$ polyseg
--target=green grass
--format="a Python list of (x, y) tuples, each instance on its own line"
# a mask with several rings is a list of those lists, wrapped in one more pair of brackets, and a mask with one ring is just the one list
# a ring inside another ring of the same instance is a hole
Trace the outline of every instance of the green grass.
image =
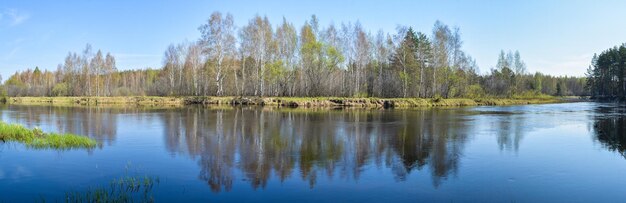
[(112, 180), (108, 187), (104, 186), (93, 187), (85, 191), (71, 192), (66, 193), (65, 202), (155, 202), (152, 192), (153, 187), (161, 182), (158, 177), (144, 176), (128, 176)]
[(234, 97), (230, 96), (216, 97), (155, 97), (151, 96), (125, 97), (17, 97), (9, 98), (9, 104), (37, 104), (60, 105), (119, 105), (142, 106), (181, 106), (193, 104), (216, 105), (226, 105), (237, 104), (294, 107), (360, 107), (377, 108), (386, 106), (391, 107), (403, 108), (424, 107), (467, 106), (492, 105), (514, 105), (533, 104), (565, 102), (562, 99), (533, 92), (526, 92), (524, 93), (509, 97), (500, 97), (486, 96), (474, 98), (451, 98), (447, 99), (439, 97), (433, 98), (387, 98), (365, 97), (361, 98), (357, 97)]
[(10, 124), (0, 121), (0, 140), (7, 142), (17, 142), (25, 144), (26, 146), (38, 149), (59, 149), (63, 150), (68, 149), (84, 148), (88, 149), (96, 147), (97, 143), (94, 139), (87, 137), (78, 135), (70, 134), (44, 133), (40, 128), (29, 129), (21, 125), (15, 124)]

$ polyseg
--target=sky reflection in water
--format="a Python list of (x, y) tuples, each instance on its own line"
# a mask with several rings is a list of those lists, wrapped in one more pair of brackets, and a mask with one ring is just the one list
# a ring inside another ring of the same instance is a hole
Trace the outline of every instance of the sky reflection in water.
[(0, 144), (0, 190), (4, 194), (0, 201), (34, 201), (40, 195), (54, 199), (62, 198), (65, 192), (84, 189), (90, 186), (107, 183), (113, 178), (132, 173), (160, 176), (161, 183), (155, 190), (157, 200), (170, 201), (365, 201), (369, 202), (392, 201), (543, 201), (607, 201), (626, 197), (626, 177), (622, 173), (626, 168), (626, 115), (625, 107), (616, 104), (572, 103), (566, 104), (409, 110), (348, 109), (344, 110), (193, 107), (171, 109), (104, 107), (3, 106), (0, 112), (4, 121), (24, 124), (29, 127), (41, 126), (45, 131), (69, 132), (91, 136), (103, 143), (103, 147), (89, 151), (77, 150), (71, 151), (31, 150), (14, 143)]

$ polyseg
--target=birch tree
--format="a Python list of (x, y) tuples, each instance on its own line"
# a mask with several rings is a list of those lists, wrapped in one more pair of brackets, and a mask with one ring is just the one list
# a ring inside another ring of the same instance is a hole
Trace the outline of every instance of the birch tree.
[(235, 56), (235, 47), (236, 43), (235, 36), (235, 29), (233, 17), (230, 13), (224, 16), (219, 12), (214, 12), (208, 20), (207, 23), (199, 27), (201, 34), (201, 39), (200, 39), (203, 49), (203, 51), (213, 63), (213, 67), (215, 76), (216, 95), (223, 95), (224, 88), (223, 81), (225, 74), (225, 69), (233, 65), (231, 64), (225, 64), (225, 60), (229, 60), (232, 61)]

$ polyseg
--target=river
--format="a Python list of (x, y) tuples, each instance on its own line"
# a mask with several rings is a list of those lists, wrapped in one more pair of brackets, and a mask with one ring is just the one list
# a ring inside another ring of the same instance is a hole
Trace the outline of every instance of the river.
[(181, 108), (99, 107), (79, 107), (9, 105), (0, 107), (0, 116), (5, 122), (22, 124), (30, 128), (39, 127), (48, 132), (70, 132), (95, 138), (102, 144), (95, 149), (62, 151), (31, 149), (17, 143), (0, 143), (0, 202), (62, 201), (68, 191), (83, 191), (98, 185), (108, 185), (110, 180), (127, 175), (139, 174), (159, 177), (159, 183), (152, 189), (156, 202), (256, 202), (261, 201), (284, 202), (505, 202), (614, 202), (626, 199), (626, 106), (610, 103), (581, 102), (556, 104), (419, 109), (305, 109), (211, 106), (207, 107), (193, 106)]

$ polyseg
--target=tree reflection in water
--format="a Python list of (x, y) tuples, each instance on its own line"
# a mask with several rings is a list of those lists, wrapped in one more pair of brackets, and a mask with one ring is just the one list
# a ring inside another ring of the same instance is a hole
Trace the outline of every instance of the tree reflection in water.
[[(23, 123), (27, 128), (42, 127), (46, 127), (45, 125), (57, 132), (64, 133), (72, 133), (82, 135), (86, 135), (106, 144), (111, 145), (115, 141), (117, 134), (117, 115), (125, 113), (137, 113), (141, 109), (125, 108), (112, 108), (90, 107), (49, 106), (34, 106), (12, 105), (10, 111), (2, 111), (2, 118), (14, 123)], [(8, 108), (6, 105), (2, 108)]]
[(177, 110), (161, 114), (166, 132), (167, 149), (172, 153), (183, 152), (192, 157), (198, 157), (201, 170), (199, 178), (207, 182), (215, 192), (231, 190), (236, 170), (240, 171), (253, 188), (264, 188), (273, 174), (282, 181), (296, 176), (308, 182), (312, 188), (320, 177), (339, 177), (346, 180), (358, 179), (365, 167), (371, 165), (390, 167), (398, 180), (405, 180), (413, 170), (422, 171), (426, 166), (431, 173), (434, 185), (439, 185), (441, 180), (457, 172), (462, 151), (472, 125), (459, 119), (454, 110), (387, 111), (381, 110), (322, 110), (239, 108), (232, 109), (190, 108), (184, 111)]
[[(493, 135), (501, 150), (517, 150), (524, 135), (532, 127), (553, 125), (549, 122), (533, 122), (527, 119), (525, 114), (514, 114), (461, 108), (457, 109), (405, 110), (350, 109), (346, 110), (286, 109), (210, 107), (162, 108), (157, 109), (130, 107), (102, 108), (97, 107), (7, 106), (1, 116), (9, 121), (22, 123), (30, 127), (45, 125), (51, 130), (88, 135), (112, 146), (117, 138), (118, 128), (127, 130), (145, 126), (152, 126), (159, 130), (163, 129), (164, 148), (172, 156), (185, 156), (197, 161), (200, 169), (198, 178), (206, 183), (216, 192), (231, 190), (235, 181), (243, 179), (256, 189), (266, 187), (271, 178), (281, 181), (296, 179), (307, 181), (312, 188), (320, 178), (331, 178), (335, 181), (347, 181), (360, 179), (364, 171), (373, 167), (390, 170), (397, 181), (406, 181), (412, 173), (430, 174), (434, 187), (439, 186), (446, 179), (457, 174), (464, 148), (468, 140), (475, 134)], [(609, 149), (625, 155), (626, 141), (624, 134), (626, 128), (624, 116), (606, 116), (625, 114), (608, 108), (598, 108), (594, 126), (595, 137)]]
[(620, 154), (626, 159), (626, 106), (621, 105), (616, 107), (614, 106), (609, 106), (599, 105), (594, 111), (595, 113), (592, 119), (594, 120), (593, 127), (593, 133), (596, 139), (606, 148), (611, 151), (614, 151)]

